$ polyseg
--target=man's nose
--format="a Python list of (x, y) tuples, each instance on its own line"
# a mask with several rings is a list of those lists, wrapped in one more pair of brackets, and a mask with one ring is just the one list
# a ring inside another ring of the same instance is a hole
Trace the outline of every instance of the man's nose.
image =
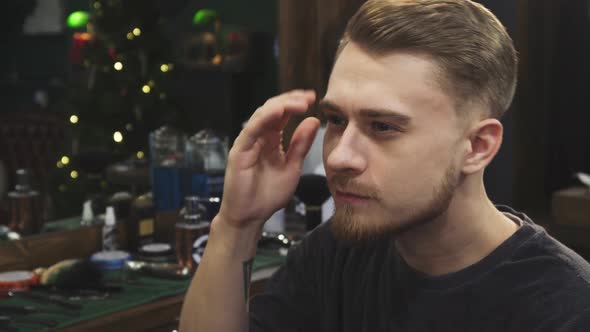
[(347, 172), (355, 174), (362, 173), (365, 169), (367, 165), (366, 154), (366, 146), (364, 150), (361, 134), (349, 125), (339, 138), (332, 150), (328, 154), (326, 162), (328, 168), (335, 172)]

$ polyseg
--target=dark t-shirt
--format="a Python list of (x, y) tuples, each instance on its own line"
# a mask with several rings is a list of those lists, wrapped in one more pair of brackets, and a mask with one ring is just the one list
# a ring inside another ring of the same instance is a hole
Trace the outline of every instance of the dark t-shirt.
[(458, 331), (495, 332), (516, 331), (555, 332), (590, 331), (590, 265), (579, 256), (547, 234), (543, 228), (535, 224), (525, 215), (504, 207), (499, 207), (502, 211), (520, 219), (521, 226), (516, 232), (489, 255), (477, 263), (457, 272), (438, 277), (428, 277), (411, 269), (396, 252), (391, 240), (357, 246), (348, 246), (334, 238), (327, 224), (318, 227), (295, 249), (290, 252), (285, 266), (278, 271), (269, 282), (265, 293), (253, 298), (250, 303), (251, 331), (309, 332), (316, 331)]

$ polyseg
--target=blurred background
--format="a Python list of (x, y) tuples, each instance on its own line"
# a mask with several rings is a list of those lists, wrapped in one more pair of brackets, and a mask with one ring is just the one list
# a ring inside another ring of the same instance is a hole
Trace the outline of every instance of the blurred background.
[[(293, 88), (308, 88), (324, 94), (338, 42), (347, 20), (365, 0), (14, 0), (4, 0), (0, 8), (0, 270), (32, 269), (72, 258), (84, 258), (104, 247), (105, 208), (113, 205), (119, 231), (120, 247), (134, 253), (145, 243), (165, 243), (178, 248), (178, 225), (191, 218), (210, 221), (220, 203), (227, 150), (252, 112), (268, 98)], [(590, 173), (590, 116), (587, 90), (590, 79), (590, 0), (480, 0), (506, 25), (519, 53), (519, 83), (512, 107), (502, 120), (506, 131), (502, 148), (484, 175), (487, 190), (494, 203), (509, 205), (528, 214), (554, 236), (588, 259), (590, 255), (590, 179), (582, 173)], [(294, 229), (305, 232), (330, 216), (329, 194), (321, 170), (321, 142), (317, 142), (305, 165), (311, 175), (303, 177), (295, 197), (286, 210), (270, 219), (279, 221), (266, 229), (288, 234), (278, 238), (268, 237), (269, 243), (295, 241), (288, 233)], [(152, 328), (177, 316), (182, 296), (165, 305), (168, 315), (145, 326)], [(286, 126), (284, 143), (288, 143), (293, 130), (301, 118), (295, 118)], [(127, 325), (118, 320), (120, 329), (134, 326), (130, 317)], [(197, 196), (206, 200), (184, 201), (187, 196)]]
[[(232, 142), (253, 110), (271, 96), (293, 88), (313, 88), (320, 94), (324, 93), (338, 39), (348, 19), (364, 0), (298, 1), (261, 0), (250, 3), (233, 0), (8, 0), (3, 2), (0, 36), (2, 40), (0, 79), (0, 197), (4, 198), (17, 184), (16, 170), (27, 169), (26, 181), (41, 194), (43, 218), (47, 221), (79, 215), (83, 202), (98, 197), (108, 201), (108, 196), (121, 191), (137, 195), (152, 190), (154, 164), (171, 163), (170, 154), (163, 157), (154, 150), (159, 137), (179, 136), (177, 163), (187, 163), (184, 142), (198, 133), (226, 143)], [(543, 224), (574, 218), (569, 203), (563, 206), (559, 192), (580, 184), (575, 174), (590, 171), (588, 119), (586, 95), (590, 66), (586, 60), (589, 50), (590, 7), (587, 1), (495, 1), (481, 0), (483, 4), (497, 15), (514, 39), (520, 58), (518, 91), (511, 110), (504, 118), (505, 136), (501, 151), (485, 174), (486, 186), (493, 201), (524, 211)], [(3, 198), (0, 210), (0, 223), (8, 223), (9, 208)], [(287, 143), (293, 129), (300, 119), (293, 119), (285, 133)], [(558, 213), (566, 216), (556, 217), (554, 209), (556, 198)]]
[[(128, 158), (149, 159), (148, 133), (166, 124), (190, 134), (205, 128), (213, 129), (231, 140), (254, 109), (269, 97), (284, 90), (303, 87), (324, 91), (336, 43), (347, 19), (363, 1), (359, 0), (328, 1), (320, 3), (264, 0), (248, 3), (232, 0), (127, 0), (67, 0), (10, 0), (3, 2), (0, 63), (1, 159), (6, 180), (1, 183), (0, 194), (14, 187), (16, 168), (31, 168), (36, 186), (51, 194), (50, 218), (64, 217), (77, 211), (90, 190), (115, 190), (116, 184), (97, 179), (109, 164)], [(551, 215), (550, 203), (553, 193), (575, 183), (574, 173), (589, 170), (586, 92), (589, 67), (587, 62), (589, 17), (588, 1), (562, 1), (481, 1), (501, 19), (514, 39), (520, 56), (520, 82), (513, 107), (504, 120), (506, 135), (502, 150), (486, 174), (487, 188), (495, 202), (511, 205), (544, 220)], [(34, 122), (37, 129), (21, 127)]]
[(158, 128), (166, 126), (190, 135), (206, 128), (215, 130), (218, 135), (234, 139), (253, 108), (277, 92), (277, 4), (273, 1), (259, 1), (252, 5), (230, 0), (216, 1), (161, 0), (93, 1), (82, 0), (60, 1), (11, 0), (3, 4), (2, 31), (3, 51), (0, 57), (3, 68), (0, 72), (1, 160), (4, 166), (5, 181), (1, 189), (3, 194), (15, 186), (15, 169), (28, 168), (35, 187), (48, 194), (47, 219), (60, 218), (79, 213), (82, 202), (90, 195), (124, 189), (117, 181), (109, 181), (104, 173), (108, 165), (128, 159), (140, 164), (150, 158), (148, 134)]

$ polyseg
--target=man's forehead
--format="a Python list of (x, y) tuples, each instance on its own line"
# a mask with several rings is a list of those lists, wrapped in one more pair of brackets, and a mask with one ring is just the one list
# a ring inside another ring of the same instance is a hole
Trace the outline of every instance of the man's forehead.
[(454, 110), (454, 99), (443, 90), (437, 81), (438, 67), (430, 57), (418, 53), (406, 51), (393, 52), (385, 55), (377, 55), (366, 52), (352, 42), (345, 47), (336, 62), (329, 83), (325, 99), (348, 111), (366, 109), (390, 109), (413, 118), (429, 111), (445, 111), (449, 109)]

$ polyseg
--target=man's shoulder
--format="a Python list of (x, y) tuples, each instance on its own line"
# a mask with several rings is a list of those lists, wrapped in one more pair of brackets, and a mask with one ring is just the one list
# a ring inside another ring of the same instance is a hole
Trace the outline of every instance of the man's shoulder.
[(564, 280), (568, 280), (583, 288), (590, 288), (590, 265), (585, 259), (550, 235), (542, 226), (535, 224), (533, 220), (523, 213), (518, 212), (506, 206), (499, 206), (502, 212), (507, 212), (519, 218), (522, 222), (521, 227), (513, 237), (517, 239), (514, 244), (515, 249), (506, 263), (510, 266), (516, 267), (516, 271), (520, 274), (526, 275), (527, 279), (531, 280), (539, 278), (545, 280), (559, 280), (563, 283)]
[(544, 229), (537, 225), (531, 225), (537, 229), (535, 236), (525, 243), (522, 246), (513, 259), (518, 262), (524, 263), (523, 265), (533, 268), (538, 265), (542, 273), (538, 277), (550, 280), (567, 281), (586, 291), (590, 291), (590, 263), (583, 258), (578, 254), (548, 234)]
[[(582, 318), (587, 323), (590, 311), (590, 264), (575, 252), (552, 237), (539, 226), (533, 225), (537, 230), (534, 237), (522, 245), (506, 266), (519, 267), (512, 270), (514, 278), (509, 291), (517, 302), (523, 306), (527, 316), (532, 317), (539, 323), (555, 327), (554, 331), (561, 331), (558, 326), (577, 317), (580, 313), (585, 312)], [(566, 329), (565, 331), (575, 331)]]

